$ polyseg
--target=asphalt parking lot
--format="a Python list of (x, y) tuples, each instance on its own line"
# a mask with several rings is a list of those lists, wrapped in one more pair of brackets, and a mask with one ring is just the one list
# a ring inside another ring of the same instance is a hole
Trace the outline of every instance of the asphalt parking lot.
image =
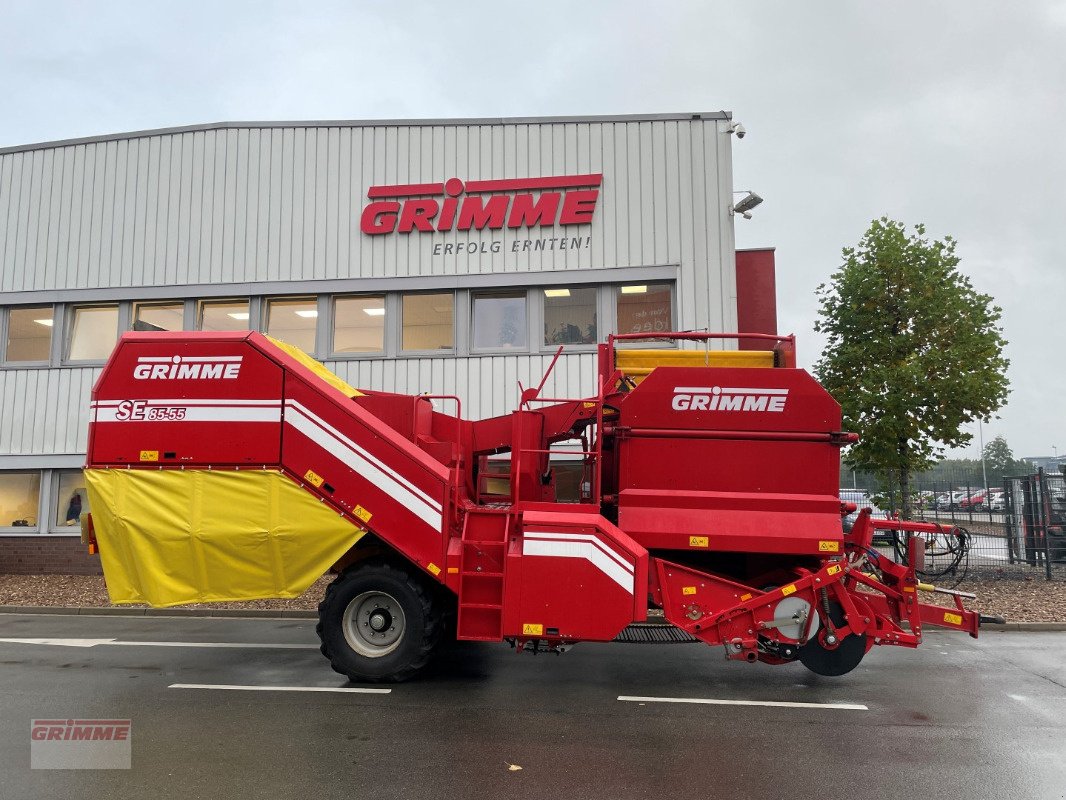
[[(918, 652), (877, 647), (851, 675), (836, 679), (818, 678), (799, 665), (776, 667), (725, 662), (718, 650), (699, 645), (581, 645), (562, 656), (515, 654), (505, 645), (463, 644), (449, 651), (431, 676), (381, 693), (365, 693), (331, 671), (320, 654), (310, 620), (22, 615), (0, 615), (0, 798), (161, 798), (510, 798), (530, 795), (575, 798), (722, 798), (821, 797), (1066, 798), (1066, 633), (989, 633), (977, 641), (954, 633), (931, 632)], [(132, 768), (128, 770), (30, 770), (29, 722), (41, 718), (131, 718)]]

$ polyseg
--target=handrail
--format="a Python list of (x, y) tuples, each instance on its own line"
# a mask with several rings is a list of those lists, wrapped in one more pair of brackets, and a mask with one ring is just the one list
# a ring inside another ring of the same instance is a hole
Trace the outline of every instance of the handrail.
[(739, 332), (735, 333), (717, 332), (639, 332), (641, 333), (608, 334), (608, 343), (612, 340), (670, 339), (675, 339), (699, 341), (718, 338), (733, 339), (757, 339), (784, 342), (795, 342), (795, 334), (783, 335), (760, 333), (745, 333)]
[(773, 348), (774, 353), (782, 353), (782, 363), (776, 366), (796, 368), (796, 343), (794, 334), (784, 335), (762, 333), (724, 332), (649, 332), (618, 334), (608, 334), (606, 344), (612, 368), (615, 363), (616, 341), (674, 340), (706, 342), (712, 339), (749, 340), (757, 340), (775, 342), (780, 345)]

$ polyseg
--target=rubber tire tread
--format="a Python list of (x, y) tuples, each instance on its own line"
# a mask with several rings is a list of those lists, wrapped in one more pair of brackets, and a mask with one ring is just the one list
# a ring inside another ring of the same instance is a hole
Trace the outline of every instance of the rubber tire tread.
[[(358, 683), (390, 683), (410, 680), (428, 666), (445, 630), (445, 622), (437, 595), (422, 577), (402, 564), (384, 558), (372, 558), (357, 563), (340, 574), (328, 587), (318, 607), (319, 619), (315, 629), (321, 641), (320, 650), (335, 671)], [(346, 608), (353, 598), (364, 591), (383, 591), (393, 596), (402, 607), (406, 618), (404, 637), (397, 649), (385, 656), (373, 658), (360, 655), (348, 644), (343, 631), (343, 616)]]

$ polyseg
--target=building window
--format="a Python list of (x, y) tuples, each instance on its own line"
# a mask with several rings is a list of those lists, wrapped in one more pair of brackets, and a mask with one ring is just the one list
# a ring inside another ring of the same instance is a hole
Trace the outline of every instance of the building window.
[(450, 292), (445, 293), (430, 293), (406, 294), (402, 296), (402, 350), (409, 351), (450, 350), (454, 348), (454, 295)]
[(577, 344), (595, 344), (597, 340), (597, 289), (592, 287), (580, 288), (549, 288), (543, 290), (544, 304), (544, 345)]
[(0, 472), (0, 527), (27, 528), (36, 528), (40, 494), (40, 472)]
[(308, 353), (315, 353), (318, 309), (316, 299), (310, 297), (304, 299), (275, 299), (267, 301), (267, 324), (266, 331), (268, 335), (299, 348)]
[(474, 349), (507, 349), (526, 350), (528, 325), (527, 324), (526, 291), (508, 293), (474, 294), (472, 299), (473, 307), (472, 319), (473, 325), (472, 343)]
[(81, 514), (89, 511), (88, 499), (86, 494), (84, 477), (81, 470), (58, 472), (57, 493), (55, 499), (54, 527), (71, 527), (79, 525)]
[(68, 357), (72, 361), (105, 361), (117, 343), (119, 311), (117, 304), (107, 306), (78, 307), (73, 310), (73, 319)]
[(619, 334), (667, 332), (673, 330), (673, 315), (672, 284), (664, 283), (622, 285), (617, 288), (617, 330)]
[(131, 330), (138, 331), (181, 331), (184, 327), (184, 303), (171, 303), (169, 304), (136, 304), (134, 312), (134, 322)]
[(7, 342), (5, 360), (9, 362), (48, 362), (50, 355), (51, 339), (54, 322), (52, 306), (27, 308), (22, 307), (10, 309), (8, 318)]
[(202, 301), (199, 306), (197, 328), (203, 331), (241, 331), (248, 330), (250, 326), (250, 317), (249, 302), (245, 300), (224, 300), (222, 301)]
[(368, 353), (380, 352), (384, 350), (384, 339), (386, 308), (384, 295), (340, 297), (335, 299), (334, 313), (333, 352), (337, 354)]

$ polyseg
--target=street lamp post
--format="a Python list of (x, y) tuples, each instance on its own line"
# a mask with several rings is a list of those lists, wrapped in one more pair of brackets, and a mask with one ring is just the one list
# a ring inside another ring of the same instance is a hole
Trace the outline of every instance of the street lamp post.
[(988, 484), (983, 433), (983, 422), (979, 419), (979, 436), (981, 452), (981, 457), (983, 480), (984, 489), (986, 496), (986, 501), (987, 503)]

